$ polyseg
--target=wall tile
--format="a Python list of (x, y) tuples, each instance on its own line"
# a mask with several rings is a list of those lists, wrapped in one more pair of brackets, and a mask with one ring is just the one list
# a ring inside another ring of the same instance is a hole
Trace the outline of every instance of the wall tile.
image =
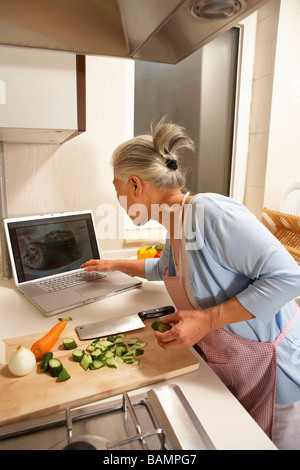
[(57, 211), (53, 191), (46, 192), (38, 191), (33, 192), (25, 190), (27, 191), (11, 191), (7, 193), (8, 217), (14, 217), (32, 215), (38, 215), (48, 213), (52, 213)]
[(300, 130), (299, 126), (300, 118), (300, 51), (299, 47), (300, 39), (300, 1), (282, 0), (279, 21), (279, 31), (277, 41), (275, 74), (273, 90), (273, 98), (270, 125), (270, 133), (265, 193), (265, 206), (278, 211), (280, 197), (285, 188), (296, 181), (300, 181)]
[(247, 208), (260, 220), (262, 220), (262, 213), (264, 202), (264, 188), (255, 187), (253, 186), (247, 185), (245, 189), (245, 200), (244, 202)]
[(10, 156), (5, 159), (5, 171), (7, 191), (32, 191), (49, 191), (53, 190), (53, 156), (57, 150), (57, 146), (48, 145), (18, 144), (4, 143), (4, 155)]
[(255, 79), (263, 77), (267, 75), (273, 74), (274, 68), (274, 61), (276, 45), (277, 30), (278, 24), (278, 14), (273, 13), (272, 15), (268, 16), (261, 21), (258, 21), (257, 27), (257, 31), (256, 44), (254, 71), (253, 78)]
[(250, 133), (266, 133), (269, 131), (270, 111), (271, 104), (272, 98), (272, 87), (273, 83), (272, 76), (267, 76), (253, 81), (252, 97), (251, 112), (250, 129)]
[[(263, 20), (268, 17), (277, 13), (278, 13), (280, 7), (281, 1), (282, 0), (273, 0), (269, 1), (262, 7), (258, 10), (259, 20)], [(298, 2), (298, 0), (294, 0), (297, 2)], [(283, 0), (284, 2), (287, 0)]]
[(268, 148), (268, 133), (262, 133), (260, 134), (250, 134), (249, 139), (249, 148), (247, 170), (247, 183), (252, 186), (263, 188), (265, 184), (266, 169)]

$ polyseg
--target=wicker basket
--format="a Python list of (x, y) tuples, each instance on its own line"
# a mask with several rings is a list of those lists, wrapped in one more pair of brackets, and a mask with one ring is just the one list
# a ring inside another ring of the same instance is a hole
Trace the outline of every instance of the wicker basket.
[(285, 247), (298, 263), (300, 263), (300, 217), (279, 212), (271, 210), (264, 208), (263, 210), (272, 220), (276, 226), (275, 236)]

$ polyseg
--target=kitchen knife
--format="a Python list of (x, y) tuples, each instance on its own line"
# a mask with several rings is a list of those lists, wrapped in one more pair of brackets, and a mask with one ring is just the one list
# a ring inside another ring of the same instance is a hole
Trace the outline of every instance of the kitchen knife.
[(159, 317), (173, 313), (175, 310), (173, 306), (165, 306), (163, 307), (142, 311), (137, 314), (115, 318), (108, 320), (101, 321), (96, 323), (81, 325), (75, 328), (80, 340), (85, 340), (95, 338), (99, 338), (114, 334), (121, 333), (145, 327), (143, 320)]

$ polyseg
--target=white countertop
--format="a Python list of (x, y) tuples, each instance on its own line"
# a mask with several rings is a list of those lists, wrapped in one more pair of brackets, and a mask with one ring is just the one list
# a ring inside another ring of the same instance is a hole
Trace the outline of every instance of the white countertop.
[[(195, 353), (199, 359), (199, 370), (155, 385), (156, 386), (176, 383), (181, 389), (217, 449), (234, 450), (258, 449), (275, 450), (276, 448), (260, 428), (206, 364), (199, 355)], [(150, 282), (144, 281), (142, 287), (101, 301), (71, 310), (66, 313), (52, 316), (47, 318), (22, 295), (15, 288), (13, 279), (7, 281), (0, 279), (0, 287), (1, 308), (0, 313), (0, 340), (38, 332), (48, 331), (57, 321), (58, 317), (70, 315), (72, 319), (70, 325), (74, 326), (85, 323), (92, 323), (97, 321), (125, 315), (152, 308), (172, 304), (163, 284), (159, 282)], [(133, 396), (153, 387), (154, 385), (128, 393)]]

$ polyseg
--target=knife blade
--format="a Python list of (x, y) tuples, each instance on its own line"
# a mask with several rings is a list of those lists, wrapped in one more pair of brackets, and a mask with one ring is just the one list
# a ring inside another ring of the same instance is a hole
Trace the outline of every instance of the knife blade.
[(85, 340), (104, 337), (106, 336), (129, 331), (145, 327), (143, 321), (149, 318), (156, 318), (173, 313), (175, 310), (173, 306), (165, 306), (161, 307), (139, 312), (137, 314), (114, 318), (94, 323), (77, 326), (75, 329), (80, 340)]

